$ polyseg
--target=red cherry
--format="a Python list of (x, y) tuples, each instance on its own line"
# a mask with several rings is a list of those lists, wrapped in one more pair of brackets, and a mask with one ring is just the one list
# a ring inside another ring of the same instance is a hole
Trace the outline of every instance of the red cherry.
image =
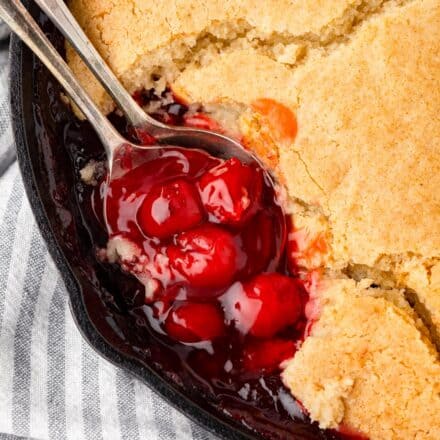
[(233, 235), (220, 227), (214, 225), (206, 224), (190, 231), (184, 232), (178, 235), (175, 240), (176, 245), (169, 247), (167, 253), (170, 260), (171, 267), (183, 276), (193, 287), (201, 287), (218, 288), (228, 286), (233, 280), (239, 269), (238, 264), (238, 249)]
[(243, 248), (248, 258), (246, 267), (243, 276), (251, 276), (263, 272), (270, 272), (274, 271), (278, 268), (283, 251), (286, 232), (284, 217), (281, 210), (275, 209), (269, 210), (260, 210), (240, 232), (243, 244)]
[(171, 311), (168, 316), (165, 323), (165, 330), (170, 337), (178, 341), (190, 343), (213, 340), (223, 335), (225, 329), (224, 318), (220, 309), (215, 304), (209, 303), (185, 303), (178, 306)]
[(227, 318), (235, 321), (236, 326), (242, 333), (261, 338), (270, 338), (286, 327), (295, 324), (303, 310), (302, 297), (304, 288), (299, 280), (274, 273), (272, 274), (260, 274), (245, 284), (235, 283), (224, 296), (222, 300), (225, 308)]
[(177, 285), (173, 285), (161, 293), (152, 305), (153, 315), (154, 313), (155, 318), (163, 320), (167, 315), (170, 310), (174, 304), (176, 300), (186, 300), (187, 297), (185, 289), (181, 286)]
[(151, 237), (166, 238), (171, 236), (176, 233), (189, 229), (199, 224), (203, 219), (203, 210), (197, 190), (193, 185), (182, 179), (172, 181), (153, 187), (144, 200), (138, 212), (138, 222), (141, 229), (145, 234)]
[(250, 218), (257, 210), (260, 204), (262, 194), (263, 182), (263, 177), (260, 169), (241, 163), (237, 158), (232, 158), (208, 171), (200, 178), (199, 187), (202, 201), (212, 220), (217, 222), (236, 225), (244, 222)]
[(243, 368), (249, 372), (255, 372), (264, 371), (267, 373), (277, 370), (282, 362), (293, 357), (296, 351), (295, 342), (281, 339), (273, 339), (271, 340), (255, 342), (248, 345), (243, 352)]

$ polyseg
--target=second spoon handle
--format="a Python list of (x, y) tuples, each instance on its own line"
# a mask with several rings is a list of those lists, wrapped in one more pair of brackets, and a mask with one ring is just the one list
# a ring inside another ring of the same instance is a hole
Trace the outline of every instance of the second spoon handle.
[(87, 118), (94, 127), (106, 149), (109, 160), (111, 160), (114, 149), (123, 143), (123, 139), (109, 121), (101, 112), (90, 97), (84, 90), (77, 80), (70, 69), (29, 13), (19, 0), (0, 0), (0, 16), (8, 25), (11, 29), (38, 57), (60, 83)]
[(130, 124), (134, 127), (141, 127), (147, 130), (150, 134), (154, 135), (158, 133), (162, 133), (162, 124), (156, 121), (145, 113), (138, 105), (124, 87), (103, 59), (84, 32), (66, 5), (63, 0), (34, 0), (63, 34), (72, 45), (85, 63), (101, 83), (125, 115)]

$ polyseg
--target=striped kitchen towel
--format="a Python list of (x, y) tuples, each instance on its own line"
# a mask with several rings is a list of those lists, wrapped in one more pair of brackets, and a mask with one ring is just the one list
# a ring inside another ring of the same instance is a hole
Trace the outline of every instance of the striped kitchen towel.
[(3, 29), (0, 23), (0, 434), (0, 440), (17, 438), (89, 440), (126, 439), (166, 440), (215, 439), (210, 434), (191, 422), (163, 401), (140, 382), (98, 357), (82, 338), (75, 326), (67, 305), (67, 292), (41, 238), (25, 195), (14, 153), (7, 93), (8, 88), (7, 41), (1, 39)]

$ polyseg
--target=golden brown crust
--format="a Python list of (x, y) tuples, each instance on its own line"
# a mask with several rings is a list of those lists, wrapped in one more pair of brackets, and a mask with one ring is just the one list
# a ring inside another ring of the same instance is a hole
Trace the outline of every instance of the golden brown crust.
[(404, 301), (397, 291), (392, 292), (395, 300), (390, 300), (390, 292), (361, 288), (352, 280), (327, 281), (321, 287), (322, 315), (298, 353), (287, 365), (283, 375), (284, 382), (309, 411), (312, 419), (319, 420), (322, 427), (338, 427), (340, 423), (365, 434), (372, 439), (390, 440), (413, 439), (438, 439), (440, 435), (440, 365), (434, 348), (419, 329), (413, 313), (405, 307), (400, 307)]
[[(295, 40), (307, 36), (317, 42), (333, 38), (334, 33), (342, 32), (347, 23), (342, 18), (346, 9), (356, 14), (357, 0), (301, 0), (294, 2), (287, 0), (268, 0), (255, 7), (253, 0), (212, 0), (208, 2), (200, 2), (195, 8), (192, 0), (120, 0), (116, 1), (102, 0), (70, 0), (68, 5), (94, 44), (130, 92), (142, 86), (151, 87), (154, 83), (150, 74), (160, 74), (171, 83), (191, 64), (203, 64), (225, 50), (258, 46), (265, 47), (287, 63), (295, 58)], [(92, 77), (74, 51), (68, 48), (67, 55), (69, 63), (86, 88), (105, 111), (110, 111), (113, 105), (101, 86)], [(286, 39), (293, 41), (286, 50), (281, 42)], [(272, 39), (275, 32), (280, 43)], [(347, 22), (353, 20), (349, 15)], [(336, 31), (331, 27), (334, 22)], [(381, 2), (373, 0), (372, 4)]]

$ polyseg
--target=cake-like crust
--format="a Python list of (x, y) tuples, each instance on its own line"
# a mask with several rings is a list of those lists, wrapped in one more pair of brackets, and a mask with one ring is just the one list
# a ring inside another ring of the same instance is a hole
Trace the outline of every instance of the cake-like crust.
[[(252, 45), (244, 36), (250, 33), (249, 38), (267, 40), (268, 47), (277, 45), (270, 40), (273, 33), (279, 34), (282, 40), (285, 36), (295, 38), (310, 35), (326, 39), (332, 38), (334, 30), (330, 25), (334, 23), (336, 28), (342, 28), (347, 24), (341, 18), (347, 9), (356, 11), (358, 0), (301, 0), (294, 2), (287, 0), (266, 0), (256, 7), (253, 0), (212, 0), (195, 4), (192, 0), (163, 0), (159, 2), (144, 0), (70, 0), (69, 6), (81, 25), (113, 70), (121, 79), (126, 87), (132, 92), (141, 87), (150, 87), (157, 85), (151, 75), (158, 74), (167, 81), (172, 81), (192, 62), (203, 63), (230, 46), (247, 47)], [(74, 71), (82, 80), (83, 84), (105, 111), (109, 111), (114, 107), (109, 98), (72, 49), (68, 47), (67, 56)]]
[(399, 307), (398, 292), (394, 291), (396, 301), (385, 300), (381, 295), (390, 298), (390, 292), (367, 289), (357, 286), (353, 280), (326, 281), (321, 287), (322, 314), (298, 353), (288, 364), (283, 374), (283, 381), (308, 410), (313, 420), (319, 420), (322, 427), (337, 427), (341, 424), (361, 432), (373, 439), (389, 440), (414, 439), (440, 439), (440, 365), (434, 348), (419, 329), (412, 313), (408, 309)]
[[(321, 265), (335, 279), (321, 289), (322, 316), (286, 371), (284, 381), (320, 425), (336, 427), (341, 422), (368, 434), (371, 439), (440, 439), (439, 364), (424, 324), (431, 328), (430, 338), (440, 344), (440, 90), (440, 0), (266, 0), (257, 4), (251, 0), (196, 1), (190, 0), (71, 0), (69, 5), (92, 40), (129, 91), (153, 87), (160, 90), (168, 83), (178, 95), (190, 102), (243, 104), (246, 109), (240, 118), (241, 130), (250, 145), (266, 160), (286, 186), (299, 243), (297, 259), (307, 270)], [(257, 98), (273, 98), (294, 110), (298, 120), (298, 135), (293, 145), (269, 138), (259, 116), (249, 109)], [(114, 105), (69, 46), (66, 51), (71, 67), (104, 111), (111, 111)], [(322, 236), (329, 246), (325, 255), (306, 255), (307, 241)], [(365, 289), (343, 278), (346, 274), (357, 279), (371, 278), (384, 289)], [(403, 296), (388, 287), (404, 288), (425, 324), (416, 318)]]

